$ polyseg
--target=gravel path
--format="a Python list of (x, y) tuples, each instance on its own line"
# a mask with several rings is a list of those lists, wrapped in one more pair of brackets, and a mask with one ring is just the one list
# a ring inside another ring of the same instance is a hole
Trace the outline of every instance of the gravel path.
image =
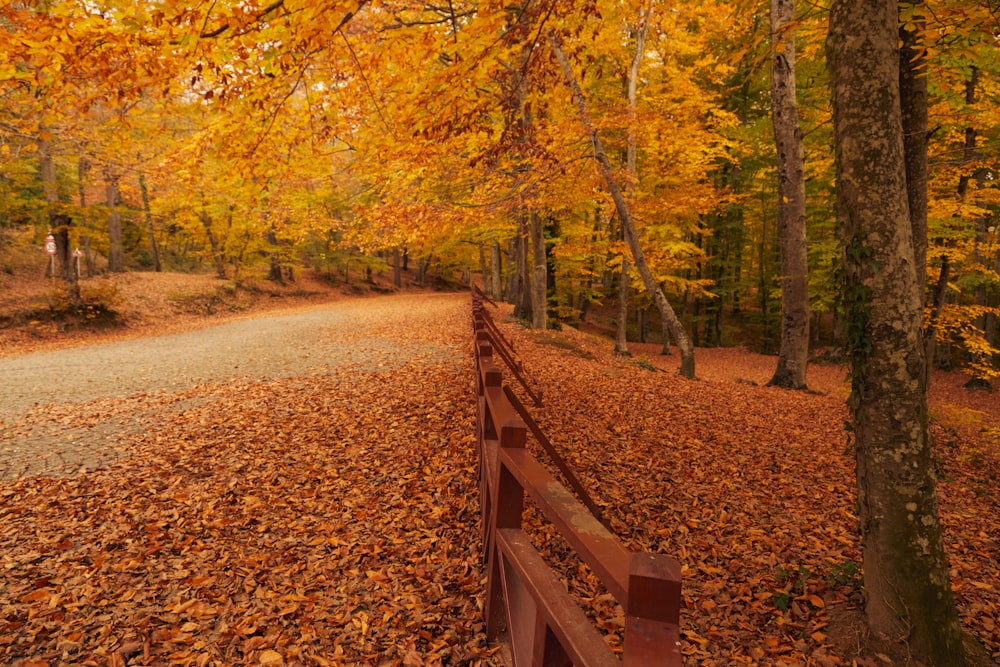
[(98, 467), (119, 454), (128, 434), (151, 426), (157, 415), (181, 410), (202, 399), (186, 390), (196, 387), (247, 379), (275, 379), (323, 374), (334, 368), (351, 367), (363, 371), (388, 371), (416, 358), (458, 358), (462, 352), (411, 334), (415, 321), (432, 322), (437, 318), (455, 317), (467, 303), (466, 294), (438, 294), (430, 295), (402, 295), (344, 301), (281, 315), (241, 321), (179, 334), (0, 358), (0, 479), (29, 474), (65, 475), (85, 467)]

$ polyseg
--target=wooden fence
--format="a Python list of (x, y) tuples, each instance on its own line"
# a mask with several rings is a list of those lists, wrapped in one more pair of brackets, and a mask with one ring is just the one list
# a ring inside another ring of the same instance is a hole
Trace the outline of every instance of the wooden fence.
[[(580, 665), (681, 666), (679, 615), (681, 600), (681, 580), (679, 564), (667, 555), (633, 552), (624, 548), (615, 536), (540, 463), (525, 449), (529, 430), (505, 390), (502, 373), (494, 361), (501, 360), (527, 389), (522, 366), (514, 361), (513, 347), (502, 335), (485, 306), (486, 298), (479, 289), (473, 289), (474, 354), (476, 363), (477, 425), (483, 544), (487, 575), (485, 615), (488, 641), (505, 646), (515, 667)], [(619, 659), (532, 544), (523, 529), (522, 515), (529, 498), (625, 610), (624, 649)]]

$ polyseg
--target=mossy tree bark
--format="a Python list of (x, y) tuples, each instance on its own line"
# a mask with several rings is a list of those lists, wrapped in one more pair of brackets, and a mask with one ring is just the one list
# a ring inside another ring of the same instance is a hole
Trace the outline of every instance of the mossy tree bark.
[(850, 405), (856, 452), (859, 517), (862, 538), (867, 620), (873, 632), (886, 638), (907, 638), (914, 655), (930, 665), (965, 665), (961, 632), (952, 595), (938, 516), (934, 469), (927, 429), (927, 398), (924, 387), (926, 357), (922, 337), (922, 283), (918, 282), (914, 240), (909, 213), (899, 86), (899, 57), (896, 1), (836, 0), (831, 4), (828, 49), (833, 97), (838, 213), (844, 253), (845, 299), (852, 382)]
[(768, 385), (805, 390), (808, 358), (810, 317), (805, 213), (806, 203), (802, 133), (798, 122), (796, 96), (794, 31), (795, 13), (794, 0), (770, 0), (770, 15), (772, 50), (771, 89), (772, 119), (777, 155), (778, 186), (777, 219), (782, 274), (781, 279), (782, 304), (779, 356), (776, 369)]

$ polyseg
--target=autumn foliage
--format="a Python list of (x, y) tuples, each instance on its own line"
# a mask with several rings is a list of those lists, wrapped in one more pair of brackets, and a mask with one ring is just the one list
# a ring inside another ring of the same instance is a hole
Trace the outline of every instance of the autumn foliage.
[[(506, 282), (524, 270), (509, 244), (532, 215), (544, 225), (547, 267), (545, 307), (553, 318), (571, 320), (624, 282), (633, 286), (633, 307), (645, 308), (652, 297), (634, 269), (622, 276), (621, 229), (550, 43), (562, 44), (625, 189), (650, 269), (696, 344), (732, 344), (721, 319), (734, 310), (757, 335), (756, 348), (776, 352), (781, 273), (773, 221), (778, 204), (766, 64), (772, 46), (760, 4), (691, 0), (679, 11), (658, 1), (505, 4), (458, 2), (418, 7), (393, 1), (130, 3), (61, 1), (41, 4), (8, 3), (1, 9), (0, 122), (0, 227), (33, 225), (36, 244), (54, 222), (85, 255), (85, 273), (126, 268), (208, 269), (238, 280), (256, 265), (269, 264), (274, 277), (304, 263), (335, 275), (386, 264), (395, 252), (449, 274), (496, 271)], [(941, 363), (967, 365), (977, 377), (991, 377), (996, 344), (997, 266), (995, 161), (996, 53), (989, 46), (994, 18), (984, 3), (965, 2), (943, 10), (902, 2), (899, 19), (919, 33), (930, 89), (930, 203), (927, 294), (940, 293), (940, 305), (928, 312), (942, 347)], [(834, 234), (832, 141), (824, 45), (827, 15), (823, 7), (801, 7), (796, 18), (798, 107), (805, 151), (810, 314), (834, 330), (842, 312), (838, 283), (841, 262)], [(634, 99), (623, 89), (635, 66)], [(645, 49), (634, 57), (641, 25)]]
[[(0, 655), (10, 664), (303, 664), (497, 664), (493, 647), (485, 646), (481, 618), (483, 572), (480, 555), (468, 296), (390, 297), (366, 304), (364, 318), (328, 334), (363, 351), (373, 337), (400, 346), (401, 353), (285, 380), (237, 380), (178, 391), (29, 411), (3, 427), (15, 435), (78, 419), (97, 427), (147, 415), (116, 447), (119, 456), (104, 468), (60, 478), (6, 479), (0, 486), (0, 539), (5, 575), (0, 601)], [(687, 664), (876, 665), (880, 649), (865, 649), (858, 623), (861, 598), (849, 442), (843, 430), (845, 385), (841, 366), (812, 365), (809, 395), (765, 387), (772, 360), (737, 350), (703, 351), (702, 380), (681, 380), (655, 346), (637, 346), (634, 359), (613, 356), (609, 342), (576, 331), (534, 332), (503, 322), (545, 404), (532, 410), (629, 548), (670, 554), (682, 562), (684, 603), (681, 625)], [(970, 401), (957, 374), (936, 376), (933, 406), (941, 479), (942, 515), (962, 620), (996, 654), (1000, 649), (997, 631), (995, 449), (1000, 416), (991, 400)], [(528, 512), (538, 546), (560, 572), (613, 646), (621, 645), (622, 610), (571, 557), (555, 533)]]
[[(345, 293), (478, 284), (530, 333), (505, 322), (547, 400), (537, 416), (589, 482), (631, 548), (669, 553), (685, 564), (685, 656), (696, 663), (843, 664), (897, 656), (880, 647), (849, 648), (861, 596), (853, 476), (843, 360), (854, 359), (856, 397), (870, 346), (871, 284), (851, 283), (858, 267), (884, 277), (868, 214), (851, 238), (837, 213), (835, 148), (843, 167), (853, 128), (835, 140), (830, 74), (859, 72), (852, 62), (828, 68), (829, 6), (799, 3), (772, 36), (763, 2), (625, 0), (411, 3), (398, 0), (220, 0), (211, 2), (54, 0), (0, 4), (0, 290), (17, 293), (25, 255), (32, 275), (52, 280), (50, 303), (0, 315), (29, 342), (99, 311), (114, 320), (101, 276), (143, 271), (210, 274), (227, 294), (247, 293), (265, 279), (289, 291), (304, 274)], [(446, 346), (445, 357), (406, 355), (385, 368), (336, 369), (317, 377), (208, 385), (173, 395), (142, 397), (163, 409), (120, 443), (124, 455), (106, 468), (63, 478), (29, 477), (3, 482), (0, 510), (0, 655), (26, 664), (493, 663), (478, 620), (480, 574), (474, 537), (475, 507), (464, 303), (343, 334), (352, 347), (370, 333)], [(890, 243), (911, 287), (911, 388), (924, 381), (923, 358), (930, 359), (933, 450), (921, 448), (924, 480), (936, 466), (952, 582), (964, 626), (1000, 656), (996, 623), (996, 406), (988, 400), (1000, 360), (1000, 63), (995, 2), (883, 4), (886, 82), (897, 81), (897, 28), (902, 30), (908, 72), (927, 88), (925, 141), (928, 167), (915, 196), (928, 209), (914, 242)], [(788, 139), (804, 156), (803, 190), (792, 195), (807, 231), (795, 264), (782, 265), (777, 214), (783, 206), (768, 84), (771, 55), (794, 52), (794, 71), (786, 72)], [(798, 362), (812, 355), (805, 393), (765, 389), (750, 352), (779, 353), (784, 288), (795, 282)], [(544, 546), (615, 646), (620, 614), (551, 538)], [(2, 427), (17, 437), (52, 419), (78, 417), (99, 426), (126, 418), (126, 404), (97, 401), (59, 415), (28, 412)], [(618, 357), (578, 330), (618, 332)], [(925, 391), (912, 391), (913, 422), (923, 423)], [(984, 395), (957, 392), (956, 368)], [(899, 223), (918, 208), (895, 195)], [(887, 119), (908, 102), (893, 98)]]

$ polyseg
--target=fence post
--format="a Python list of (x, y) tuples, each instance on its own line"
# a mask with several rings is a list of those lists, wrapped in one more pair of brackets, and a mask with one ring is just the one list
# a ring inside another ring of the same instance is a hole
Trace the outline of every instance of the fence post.
[[(509, 595), (523, 599), (526, 590), (518, 575), (509, 573), (510, 563), (505, 566), (498, 530), (514, 529), (503, 536), (520, 535), (527, 491), (504, 463), (504, 450), (524, 449), (528, 428), (504, 390), (502, 372), (494, 363), (494, 353), (510, 365), (512, 373), (521, 380), (517, 365), (505, 356), (501, 335), (494, 340), (491, 327), (495, 325), (484, 308), (482, 292), (473, 289), (473, 318), (477, 407), (477, 430), (484, 553), (487, 573), (485, 604), (486, 638), (493, 645), (506, 637), (514, 650), (512, 633), (525, 640), (515, 629), (525, 630), (526, 621), (537, 624), (530, 636), (530, 653), (515, 650), (515, 654), (531, 660), (533, 664), (568, 664), (567, 649), (540, 617), (531, 621), (522, 609), (508, 610)], [(629, 554), (622, 550), (612, 574), (626, 614), (622, 667), (642, 667), (655, 664), (665, 667), (681, 667), (682, 660), (679, 629), (681, 597), (681, 572), (676, 560), (663, 554), (635, 553)], [(621, 591), (621, 577), (627, 556), (628, 569), (625, 591)], [(510, 456), (512, 466), (519, 466), (523, 456)], [(528, 478), (532, 495), (538, 493), (537, 488)], [(504, 582), (504, 571), (514, 579)], [(598, 645), (604, 646), (596, 634)], [(545, 438), (536, 434), (540, 442)]]
[(663, 554), (633, 553), (630, 560), (627, 598), (625, 605), (626, 620), (623, 657), (623, 667), (641, 667), (645, 665), (655, 664), (667, 667), (680, 667), (682, 660), (680, 649), (679, 620), (681, 599), (681, 576), (680, 567), (676, 560)]
[(502, 389), (502, 376), (500, 370), (492, 365), (491, 357), (485, 356), (486, 370), (482, 372), (476, 371), (483, 392), (478, 399), (479, 403), (477, 418), (479, 431), (478, 444), (478, 458), (477, 465), (479, 477), (481, 516), (481, 526), (483, 545), (483, 562), (488, 564), (494, 537), (494, 514), (497, 501), (497, 479), (490, 477), (490, 472), (498, 467), (498, 456), (491, 458), (489, 449), (486, 444), (487, 441), (498, 442), (501, 437), (493, 414), (486, 396), (486, 391)]
[(497, 475), (493, 481), (492, 516), (487, 545), (488, 551), (488, 569), (486, 599), (486, 633), (488, 641), (494, 641), (505, 633), (507, 620), (504, 602), (505, 598), (501, 573), (502, 564), (500, 551), (496, 537), (496, 530), (503, 528), (521, 528), (524, 505), (524, 490), (518, 481), (500, 462), (502, 450), (506, 448), (524, 448), (526, 441), (526, 427), (520, 419), (515, 417), (494, 425), (499, 435), (498, 460), (495, 465)]

